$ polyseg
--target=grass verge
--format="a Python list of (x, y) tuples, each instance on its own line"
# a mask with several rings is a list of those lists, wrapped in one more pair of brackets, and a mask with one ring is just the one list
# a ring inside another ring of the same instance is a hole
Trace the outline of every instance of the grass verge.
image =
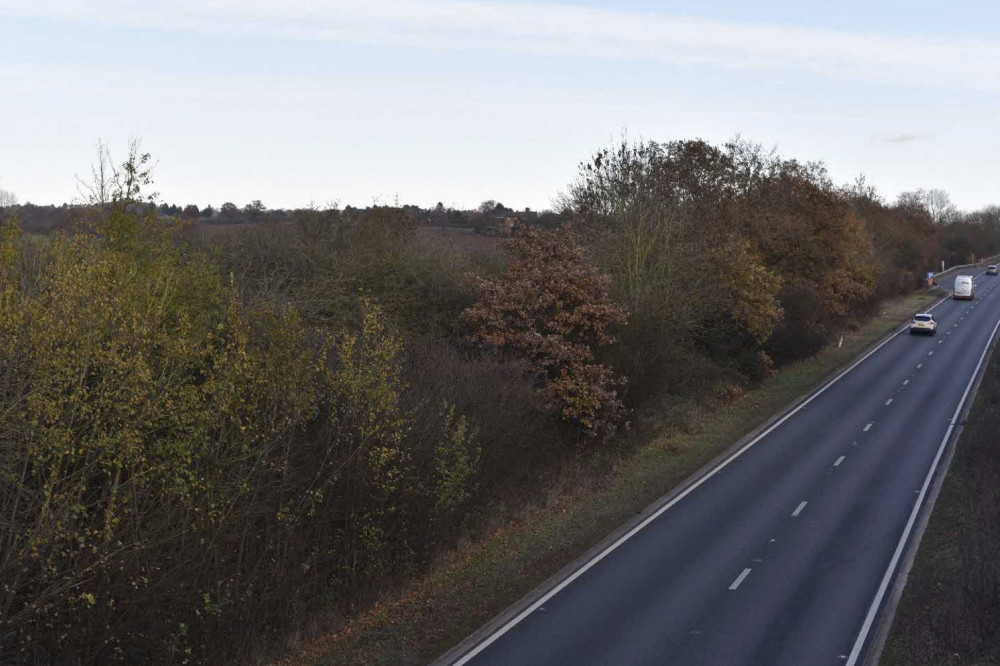
[(650, 410), (638, 425), (635, 444), (620, 451), (567, 460), (552, 484), (546, 503), (522, 509), (483, 538), (458, 545), (427, 572), (333, 631), (295, 646), (278, 665), (389, 664), (422, 664), (430, 661), (460, 641), (663, 494), (672, 489), (766, 419), (858, 355), (916, 311), (922, 310), (940, 295), (936, 292), (916, 294), (881, 305), (880, 312), (844, 338), (842, 345), (831, 345), (810, 359), (786, 367), (758, 387), (729, 402), (671, 398), (671, 404)]
[(880, 661), (884, 666), (917, 666), (1000, 665), (1000, 448), (997, 437), (1000, 426), (1000, 353), (992, 357), (956, 447), (952, 461), (922, 539)]

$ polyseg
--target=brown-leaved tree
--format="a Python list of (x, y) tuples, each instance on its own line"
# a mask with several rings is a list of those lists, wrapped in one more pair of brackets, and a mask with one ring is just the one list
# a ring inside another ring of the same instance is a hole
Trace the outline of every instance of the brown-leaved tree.
[(463, 313), (463, 319), (471, 328), (470, 338), (477, 344), (527, 358), (540, 381), (546, 406), (558, 412), (563, 419), (579, 424), (589, 437), (610, 438), (625, 418), (626, 410), (620, 395), (626, 379), (616, 375), (611, 368), (598, 362), (595, 355), (597, 349), (614, 341), (610, 328), (626, 323), (627, 313), (623, 307), (611, 301), (609, 295), (610, 278), (586, 261), (583, 248), (575, 244), (566, 230), (545, 231), (523, 227), (512, 237), (501, 242), (501, 248), (508, 261), (508, 271), (497, 278), (469, 275), (480, 291), (480, 299)]

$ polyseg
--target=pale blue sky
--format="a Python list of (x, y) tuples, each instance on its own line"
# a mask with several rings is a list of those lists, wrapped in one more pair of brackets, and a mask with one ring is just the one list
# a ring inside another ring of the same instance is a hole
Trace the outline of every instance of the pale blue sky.
[(189, 0), (156, 3), (115, 0), (0, 0), (0, 186), (33, 203), (60, 203), (76, 197), (75, 175), (87, 173), (99, 137), (120, 153), (129, 136), (137, 136), (158, 161), (155, 186), (166, 202), (203, 205), (260, 198), (271, 208), (337, 201), (358, 205), (379, 201), (467, 207), (490, 197), (516, 207), (544, 208), (573, 179), (578, 163), (627, 129), (630, 136), (663, 140), (701, 137), (718, 143), (736, 134), (776, 147), (785, 156), (826, 161), (835, 180), (847, 182), (862, 172), (888, 196), (917, 187), (946, 189), (961, 208), (1000, 202), (994, 182), (1000, 170), (1000, 2), (805, 2), (791, 0), (650, 2), (589, 0), (470, 2), (462, 0), (277, 1)]

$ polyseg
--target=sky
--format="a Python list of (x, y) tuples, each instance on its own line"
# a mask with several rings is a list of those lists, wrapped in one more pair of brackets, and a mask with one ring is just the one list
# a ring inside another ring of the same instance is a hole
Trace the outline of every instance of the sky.
[(835, 181), (847, 183), (862, 174), (890, 200), (903, 190), (941, 188), (964, 210), (1000, 202), (1000, 35), (1000, 2), (939, 0), (806, 2), (802, 0), (617, 0), (498, 0), (144, 0), (0, 0), (0, 188), (38, 205), (78, 200), (78, 178), (88, 174), (101, 140), (118, 156), (135, 137), (155, 160), (155, 188), (164, 202), (204, 206), (261, 199), (268, 208), (383, 203), (473, 207), (490, 198), (514, 208), (548, 209), (591, 154), (625, 135), (634, 140), (704, 139), (718, 144), (736, 135), (777, 149), (784, 157), (824, 161)]

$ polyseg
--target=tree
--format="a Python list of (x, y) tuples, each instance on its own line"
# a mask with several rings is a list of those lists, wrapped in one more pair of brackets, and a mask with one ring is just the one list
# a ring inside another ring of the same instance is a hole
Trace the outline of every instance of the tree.
[(946, 191), (938, 189), (932, 189), (924, 192), (924, 197), (925, 205), (933, 220), (940, 225), (953, 221), (957, 216), (958, 211), (956, 206), (951, 202), (950, 197)]
[(99, 142), (97, 162), (91, 166), (91, 180), (85, 181), (77, 177), (79, 190), (94, 215), (94, 223), (109, 244), (126, 248), (136, 241), (142, 220), (137, 216), (154, 214), (157, 194), (147, 190), (153, 181), (152, 176), (153, 164), (149, 153), (142, 153), (140, 139), (133, 138), (128, 142), (126, 158), (120, 165), (116, 164), (106, 144)]
[(212, 206), (209, 205), (200, 211), (200, 217), (202, 218), (209, 219), (213, 217), (215, 212)]
[(239, 215), (239, 210), (235, 204), (231, 202), (224, 202), (220, 208), (220, 217), (227, 219), (234, 219)]
[(16, 195), (12, 192), (4, 189), (0, 189), (0, 208), (3, 208), (17, 205), (18, 201)]
[(248, 219), (255, 222), (260, 220), (266, 208), (261, 201), (262, 200), (257, 199), (246, 205), (244, 209), (244, 213)]
[(481, 203), (477, 209), (481, 213), (484, 215), (488, 215), (492, 214), (495, 209), (499, 204), (494, 200), (486, 200)]
[(200, 213), (200, 210), (198, 206), (194, 204), (189, 204), (182, 209), (181, 215), (183, 218), (190, 219), (197, 219)]
[(947, 192), (939, 189), (924, 190), (919, 189), (914, 191), (903, 192), (898, 196), (897, 205), (902, 208), (909, 209), (921, 208), (927, 212), (935, 224), (942, 225), (955, 221), (958, 217), (958, 209), (951, 201)]
[(566, 230), (546, 231), (523, 228), (500, 245), (508, 261), (508, 271), (496, 279), (469, 275), (480, 292), (479, 301), (463, 313), (462, 318), (471, 329), (470, 338), (475, 344), (508, 352), (527, 359), (540, 383), (546, 404), (565, 420), (578, 424), (588, 436), (607, 439), (613, 436), (627, 413), (619, 392), (626, 381), (608, 367), (596, 361), (597, 349), (614, 342), (611, 328), (624, 324), (627, 318), (626, 310), (611, 301), (609, 294), (610, 279), (585, 259), (584, 249), (574, 243)]
[(78, 178), (79, 188), (86, 202), (104, 213), (119, 207), (126, 207), (142, 202), (155, 202), (158, 195), (154, 193), (143, 193), (143, 189), (152, 184), (152, 171), (151, 154), (141, 152), (141, 140), (134, 138), (128, 142), (126, 160), (119, 165), (116, 164), (107, 145), (98, 141), (98, 160), (91, 168), (92, 173), (89, 182)]

